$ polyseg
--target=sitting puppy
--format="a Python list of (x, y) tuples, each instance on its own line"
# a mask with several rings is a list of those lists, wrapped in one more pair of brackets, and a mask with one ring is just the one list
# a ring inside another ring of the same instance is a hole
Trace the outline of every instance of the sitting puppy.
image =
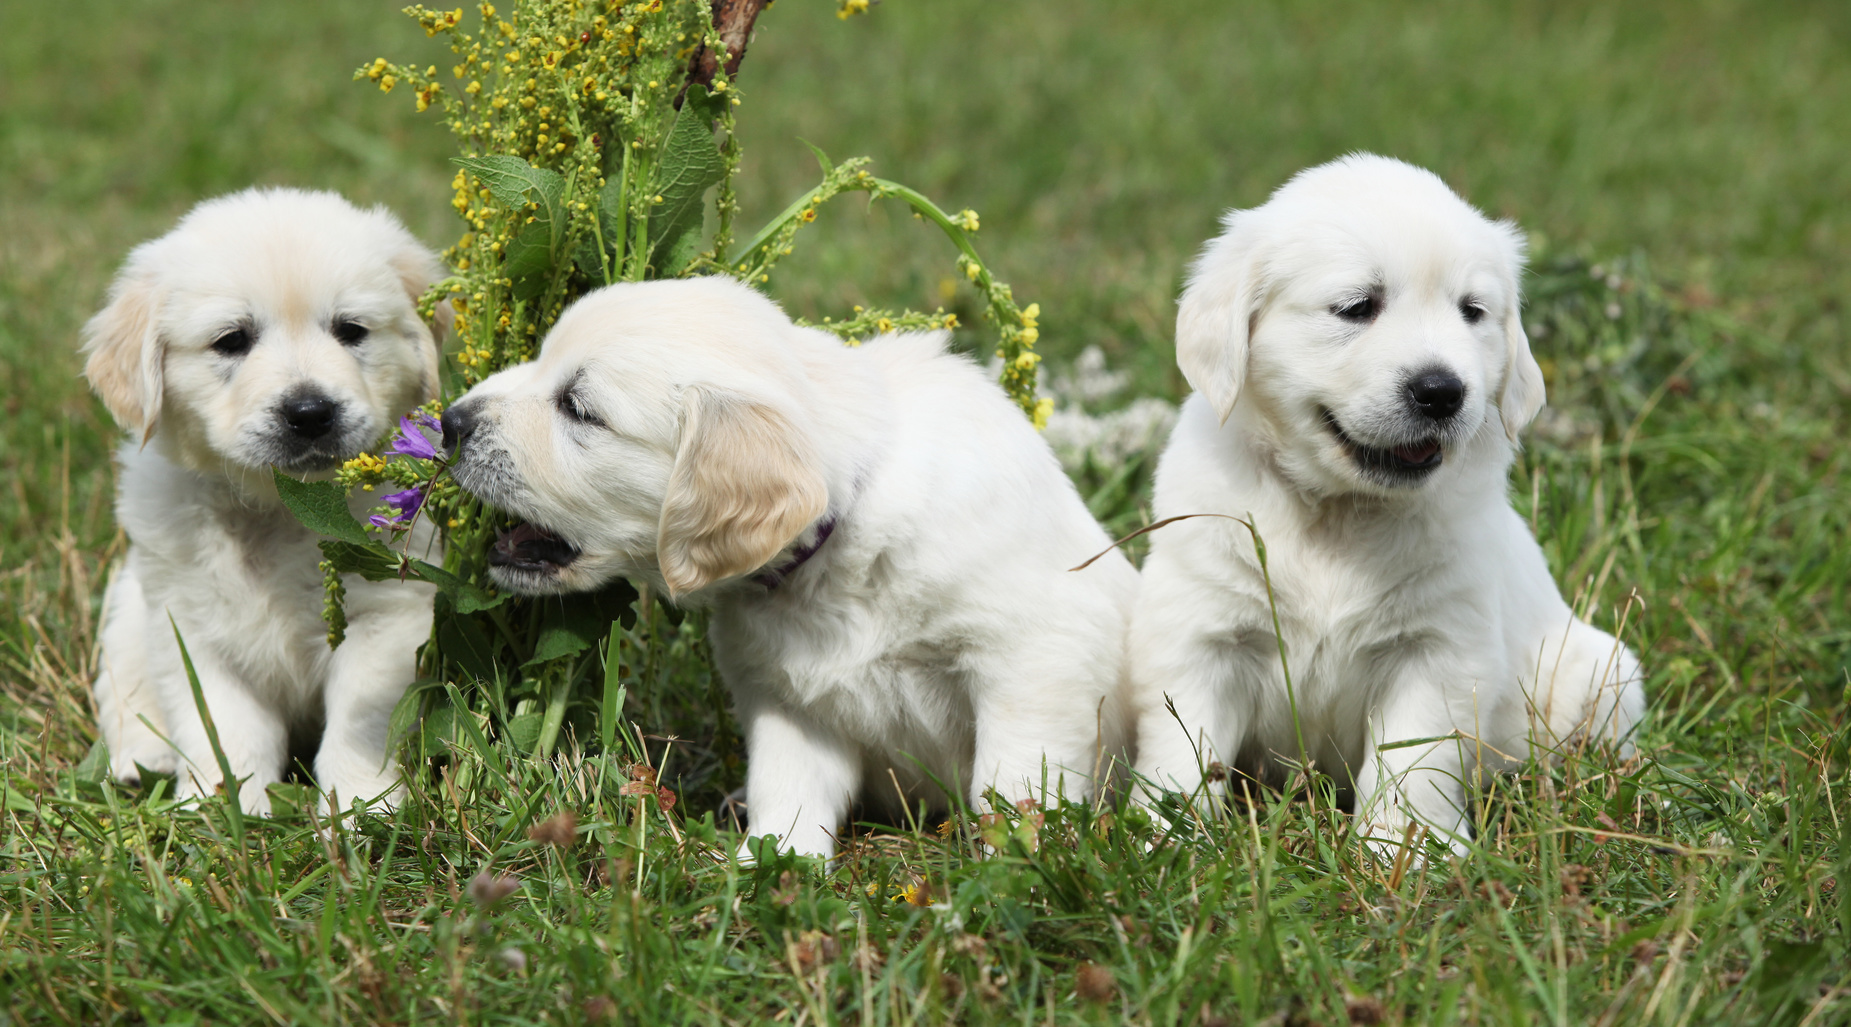
[(1412, 816), (1458, 848), (1467, 836), (1465, 786), (1473, 767), (1584, 739), (1617, 744), (1625, 751), (1644, 706), (1638, 661), (1617, 639), (1573, 617), (1534, 538), (1505, 498), (1516, 437), (1543, 404), (1544, 383), (1519, 320), (1523, 240), (1510, 224), (1489, 222), (1430, 173), (1383, 157), (1356, 155), (1301, 173), (1258, 209), (1232, 212), (1193, 268), (1178, 308), (1177, 362), (1196, 391), (1184, 407), (1155, 479), (1155, 516), (1213, 513), (1248, 517), (1265, 546), (1270, 587), (1247, 527), (1214, 516), (1185, 520), (1154, 534), (1128, 648), (1139, 724), (1137, 769), (1152, 788), (1193, 790), (1211, 761), (1259, 773), (1304, 755), (1351, 784), (1366, 832), (1399, 842)]
[(361, 211), (332, 193), (253, 189), (202, 203), (170, 233), (135, 249), (111, 288), (109, 304), (85, 327), (86, 377), (131, 438), (120, 450), (118, 517), (132, 544), (106, 592), (95, 698), (114, 776), (133, 783), (142, 769), (177, 773), (180, 797), (211, 793), (222, 777), (185, 671), (174, 629), (182, 635), (246, 810), (268, 814), (267, 787), (286, 771), (290, 728), (324, 728), (315, 768), (318, 786), (348, 803), (392, 792), (399, 776), (386, 755), (388, 715), (414, 676), (414, 653), (430, 632), (432, 589), (426, 584), (346, 580), (349, 630), (338, 650), (327, 646), (318, 537), (299, 525), (275, 494), (271, 467), (297, 474), (326, 473), (377, 440), (398, 415), (435, 394), (438, 347), (413, 302), (439, 272), (437, 259), (384, 210)]
[(969, 361), (944, 353), (945, 334), (888, 335), (851, 349), (824, 331), (794, 326), (769, 299), (727, 278), (615, 285), (586, 296), (560, 318), (535, 362), (499, 372), (449, 408), (442, 423), (458, 483), (527, 522), (502, 535), (490, 560), (499, 586), (530, 594), (592, 590), (620, 575), (655, 585), (679, 604), (711, 606), (713, 650), (744, 727), (748, 749), (747, 808), (753, 828), (804, 854), (828, 855), (857, 795), (892, 804), (897, 791), (943, 803), (934, 781), (978, 801), (992, 785), (1009, 801), (1046, 795), (1087, 796), (1094, 775), (1120, 746), (1122, 648), (1137, 572), (1119, 555), (1078, 576), (1066, 568), (1109, 544), (1044, 442), (994, 383)]

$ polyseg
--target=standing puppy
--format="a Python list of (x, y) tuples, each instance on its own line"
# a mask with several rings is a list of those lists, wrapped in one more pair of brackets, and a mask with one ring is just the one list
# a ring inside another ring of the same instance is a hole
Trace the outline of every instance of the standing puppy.
[(747, 808), (753, 829), (805, 854), (828, 855), (856, 797), (891, 805), (898, 790), (943, 804), (935, 781), (978, 802), (992, 785), (1010, 802), (1046, 793), (1081, 798), (1123, 740), (1117, 693), (1136, 571), (1117, 553), (1081, 575), (1066, 569), (1109, 544), (1045, 443), (981, 369), (943, 351), (945, 334), (888, 335), (851, 349), (823, 331), (795, 326), (770, 300), (727, 278), (615, 285), (586, 296), (559, 319), (535, 361), (491, 376), (444, 414), (456, 481), (526, 521), (500, 538), (490, 562), (502, 588), (536, 594), (591, 590), (621, 575), (653, 584), (681, 605), (711, 606), (713, 650), (744, 727), (748, 749)]
[(1301, 173), (1258, 209), (1232, 212), (1194, 266), (1178, 311), (1177, 360), (1193, 388), (1156, 475), (1155, 516), (1210, 513), (1248, 517), (1264, 541), (1286, 665), (1254, 540), (1244, 526), (1220, 517), (1185, 520), (1154, 535), (1132, 628), (1131, 667), (1139, 719), (1138, 769), (1155, 788), (1193, 790), (1212, 761), (1262, 773), (1302, 754), (1351, 783), (1368, 833), (1398, 841), (1413, 817), (1460, 848), (1467, 836), (1465, 782), (1474, 766), (1586, 739), (1630, 748), (1629, 736), (1644, 709), (1639, 663), (1615, 638), (1574, 618), (1549, 573), (1538, 545), (1505, 497), (1516, 437), (1543, 404), (1544, 383), (1519, 321), (1523, 241), (1512, 225), (1488, 221), (1429, 172), (1383, 157), (1356, 155)]
[(435, 338), (416, 313), (415, 299), (438, 274), (437, 259), (383, 209), (361, 211), (332, 193), (253, 189), (202, 203), (170, 233), (135, 249), (111, 288), (110, 301), (85, 327), (86, 376), (131, 438), (121, 448), (118, 518), (132, 543), (106, 594), (95, 697), (114, 776), (132, 783), (142, 768), (178, 774), (177, 794), (192, 797), (216, 790), (222, 777), (184, 669), (174, 629), (184, 640), (246, 810), (268, 813), (267, 787), (286, 770), (290, 729), (324, 728), (315, 768), (318, 786), (347, 802), (395, 794), (398, 776), (386, 753), (388, 715), (415, 674), (414, 653), (430, 631), (432, 590), (423, 583), (371, 583), (347, 576), (347, 640), (335, 651), (327, 646), (318, 538), (298, 523), (275, 495), (271, 467), (295, 474), (326, 473), (379, 438), (395, 417), (435, 394), (438, 357)]

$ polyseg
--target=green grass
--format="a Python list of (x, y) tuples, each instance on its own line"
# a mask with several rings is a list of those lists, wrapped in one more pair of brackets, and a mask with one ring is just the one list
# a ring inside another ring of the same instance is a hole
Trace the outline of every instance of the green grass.
[[(1841, 298), (1851, 284), (1851, 171), (1838, 112), (1851, 109), (1851, 9), (1831, 4), (1430, 4), (889, 1), (844, 24), (819, 0), (786, 0), (765, 16), (745, 67), (743, 223), (754, 226), (815, 176), (800, 137), (982, 215), (985, 257), (1044, 313), (1042, 349), (1056, 362), (1096, 343), (1148, 394), (1179, 394), (1168, 338), (1180, 270), (1226, 206), (1255, 204), (1295, 169), (1359, 148), (1431, 165), (1479, 204), (1544, 238), (1530, 317), (1554, 412), (1532, 435), (1512, 483), (1567, 593), (1604, 624), (1631, 604), (1624, 633), (1648, 663), (1654, 718), (1637, 765), (1577, 759), (1496, 781), (1482, 794), (1481, 853), (1408, 869), (1361, 861), (1329, 804), (1264, 794), (1157, 846), (1141, 817), (1063, 807), (977, 859), (978, 823), (898, 825), (866, 835), (834, 872), (782, 858), (742, 871), (701, 855), (728, 838), (705, 820), (739, 766), (712, 701), (697, 617), (674, 625), (654, 614), (624, 640), (628, 716), (648, 735), (626, 753), (538, 762), (468, 731), (398, 816), (240, 822), (226, 807), (172, 810), (160, 784), (128, 792), (91, 781), (88, 682), (101, 577), (121, 545), (110, 515), (112, 426), (78, 379), (74, 337), (124, 253), (202, 197), (259, 181), (321, 186), (392, 205), (430, 242), (449, 239), (445, 134), (409, 104), (347, 81), (359, 62), (431, 46), (387, 4), (76, 3), (9, 7), (0, 43), (0, 495), (0, 1022), (904, 1022), (1829, 1024), (1851, 1020), (1850, 780), (1851, 566), (1851, 350)], [(830, 206), (771, 284), (793, 311), (818, 316), (858, 303), (938, 305), (952, 255), (895, 208)], [(680, 790), (674, 811), (622, 791), (641, 755)], [(469, 881), (485, 867), (521, 883), (492, 909), (471, 901)], [(564, 809), (580, 822), (569, 849), (529, 839), (529, 829)], [(1141, 523), (1137, 488), (1097, 496), (1115, 526)]]

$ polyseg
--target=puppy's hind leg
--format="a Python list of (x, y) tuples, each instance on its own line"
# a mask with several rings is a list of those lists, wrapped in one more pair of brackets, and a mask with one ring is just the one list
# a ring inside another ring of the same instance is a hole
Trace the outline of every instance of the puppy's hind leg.
[(1542, 642), (1523, 684), (1533, 706), (1537, 743), (1547, 746), (1589, 744), (1611, 748), (1622, 758), (1631, 758), (1635, 747), (1633, 735), (1645, 712), (1643, 669), (1632, 651), (1613, 636), (1574, 618), (1560, 631), (1551, 631)]
[(173, 773), (178, 756), (160, 733), (165, 730), (164, 719), (147, 674), (147, 641), (145, 635), (148, 613), (141, 585), (132, 563), (125, 560), (118, 565), (105, 594), (100, 632), (100, 665), (93, 689), (101, 734), (108, 749), (112, 776), (123, 783), (137, 784), (142, 768), (159, 773)]

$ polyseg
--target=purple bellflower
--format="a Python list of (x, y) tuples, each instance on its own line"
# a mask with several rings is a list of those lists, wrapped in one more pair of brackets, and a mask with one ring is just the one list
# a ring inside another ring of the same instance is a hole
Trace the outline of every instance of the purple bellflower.
[(429, 415), (420, 411), (411, 417), (400, 417), (400, 433), (395, 436), (387, 453), (427, 460), (436, 460), (440, 454), (421, 428), (440, 433), (441, 425)]
[(425, 496), (423, 487), (416, 487), (384, 496), (383, 502), (398, 511), (390, 515), (376, 514), (369, 517), (369, 523), (378, 528), (392, 528), (405, 526), (421, 508)]

